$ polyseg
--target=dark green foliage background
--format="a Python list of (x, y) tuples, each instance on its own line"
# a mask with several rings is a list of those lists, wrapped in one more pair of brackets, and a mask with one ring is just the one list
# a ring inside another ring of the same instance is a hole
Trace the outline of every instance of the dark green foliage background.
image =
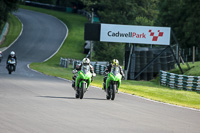
[[(95, 14), (99, 17), (101, 23), (132, 25), (158, 26), (171, 27), (179, 43), (180, 48), (186, 50), (186, 51), (194, 46), (198, 47), (200, 44), (200, 18), (199, 20), (200, 12), (200, 0), (31, 0), (33, 1), (57, 5), (59, 6), (72, 7), (76, 6), (77, 9), (82, 9), (86, 10), (91, 13), (92, 9)], [(105, 60), (109, 61), (115, 58), (119, 59), (122, 63), (124, 56), (124, 45), (117, 43), (112, 43), (94, 42), (94, 48), (93, 59), (98, 60)], [(17, 4), (19, 0), (0, 0), (0, 30), (1, 30), (8, 17), (8, 13), (17, 10)], [(171, 40), (171, 44), (175, 44), (173, 37)], [(150, 45), (144, 45), (147, 47)], [(142, 44), (138, 46), (143, 46)]]
[(6, 21), (7, 23), (8, 15), (9, 13), (18, 9), (18, 4), (17, 6), (18, 0), (0, 0), (0, 33), (1, 35), (1, 31), (3, 26)]

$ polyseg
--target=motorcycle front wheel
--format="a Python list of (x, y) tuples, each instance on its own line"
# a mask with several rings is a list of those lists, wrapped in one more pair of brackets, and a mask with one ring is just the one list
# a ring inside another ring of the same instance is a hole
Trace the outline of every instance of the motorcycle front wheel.
[(14, 69), (12, 65), (9, 65), (8, 68), (8, 73), (11, 74), (13, 70)]
[(79, 93), (80, 97), (80, 99), (82, 99), (84, 95), (84, 91), (86, 88), (86, 84), (84, 83), (82, 83)]
[(107, 89), (106, 90), (107, 95), (106, 93), (106, 99), (109, 100), (110, 100), (111, 96), (110, 90), (111, 86)]
[(116, 89), (116, 85), (115, 83), (112, 87), (111, 92), (111, 100), (114, 100), (115, 99)]

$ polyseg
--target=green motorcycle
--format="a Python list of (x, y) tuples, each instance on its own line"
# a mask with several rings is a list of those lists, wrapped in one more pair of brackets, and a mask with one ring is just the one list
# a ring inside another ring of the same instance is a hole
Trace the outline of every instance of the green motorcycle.
[(114, 67), (112, 68), (110, 73), (108, 73), (108, 76), (106, 82), (106, 93), (107, 93), (106, 97), (109, 101), (109, 99), (114, 100), (115, 98), (115, 94), (118, 93), (118, 88), (119, 88), (121, 84), (122, 74), (121, 76), (119, 67)]
[(75, 89), (76, 93), (75, 97), (78, 98), (82, 99), (84, 95), (84, 94), (87, 90), (91, 82), (92, 77), (95, 77), (96, 75), (95, 73), (91, 73), (90, 70), (90, 66), (88, 65), (84, 66), (83, 65), (80, 71), (76, 72), (78, 71), (73, 72), (73, 73), (77, 72), (77, 77), (76, 78), (75, 85)]

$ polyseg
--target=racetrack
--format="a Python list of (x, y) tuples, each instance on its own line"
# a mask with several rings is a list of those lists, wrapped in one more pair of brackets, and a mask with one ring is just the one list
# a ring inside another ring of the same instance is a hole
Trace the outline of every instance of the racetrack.
[[(34, 62), (39, 62), (43, 61), (52, 55), (60, 46), (67, 32), (66, 27), (57, 19), (51, 16), (39, 13), (21, 9), (15, 14), (21, 21), (23, 23), (24, 29), (19, 39), (9, 48), (4, 53), (4, 59), (0, 64), (0, 133), (76, 133), (80, 132), (87, 133), (147, 133), (167, 133), (171, 132), (178, 133), (200, 133), (200, 111), (183, 108), (150, 101), (130, 95), (120, 93), (116, 95), (116, 99), (113, 101), (106, 100), (105, 93), (101, 89), (92, 87), (86, 92), (83, 99), (75, 99), (75, 93), (71, 86), (71, 82), (66, 81), (58, 78), (44, 75), (33, 71), (27, 68), (27, 64)], [(5, 64), (6, 57), (12, 49), (17, 53), (18, 61), (17, 70), (10, 76), (5, 68)]]

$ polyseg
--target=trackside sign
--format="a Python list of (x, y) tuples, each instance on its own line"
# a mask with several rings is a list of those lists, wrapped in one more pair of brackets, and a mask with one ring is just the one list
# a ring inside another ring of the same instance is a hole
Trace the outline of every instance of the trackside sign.
[(101, 24), (100, 35), (100, 41), (107, 42), (115, 42), (130, 43), (134, 43), (149, 44), (166, 45), (170, 45), (170, 34), (171, 28), (169, 27), (162, 27), (144, 26), (139, 26), (121, 25), (105, 24)]

